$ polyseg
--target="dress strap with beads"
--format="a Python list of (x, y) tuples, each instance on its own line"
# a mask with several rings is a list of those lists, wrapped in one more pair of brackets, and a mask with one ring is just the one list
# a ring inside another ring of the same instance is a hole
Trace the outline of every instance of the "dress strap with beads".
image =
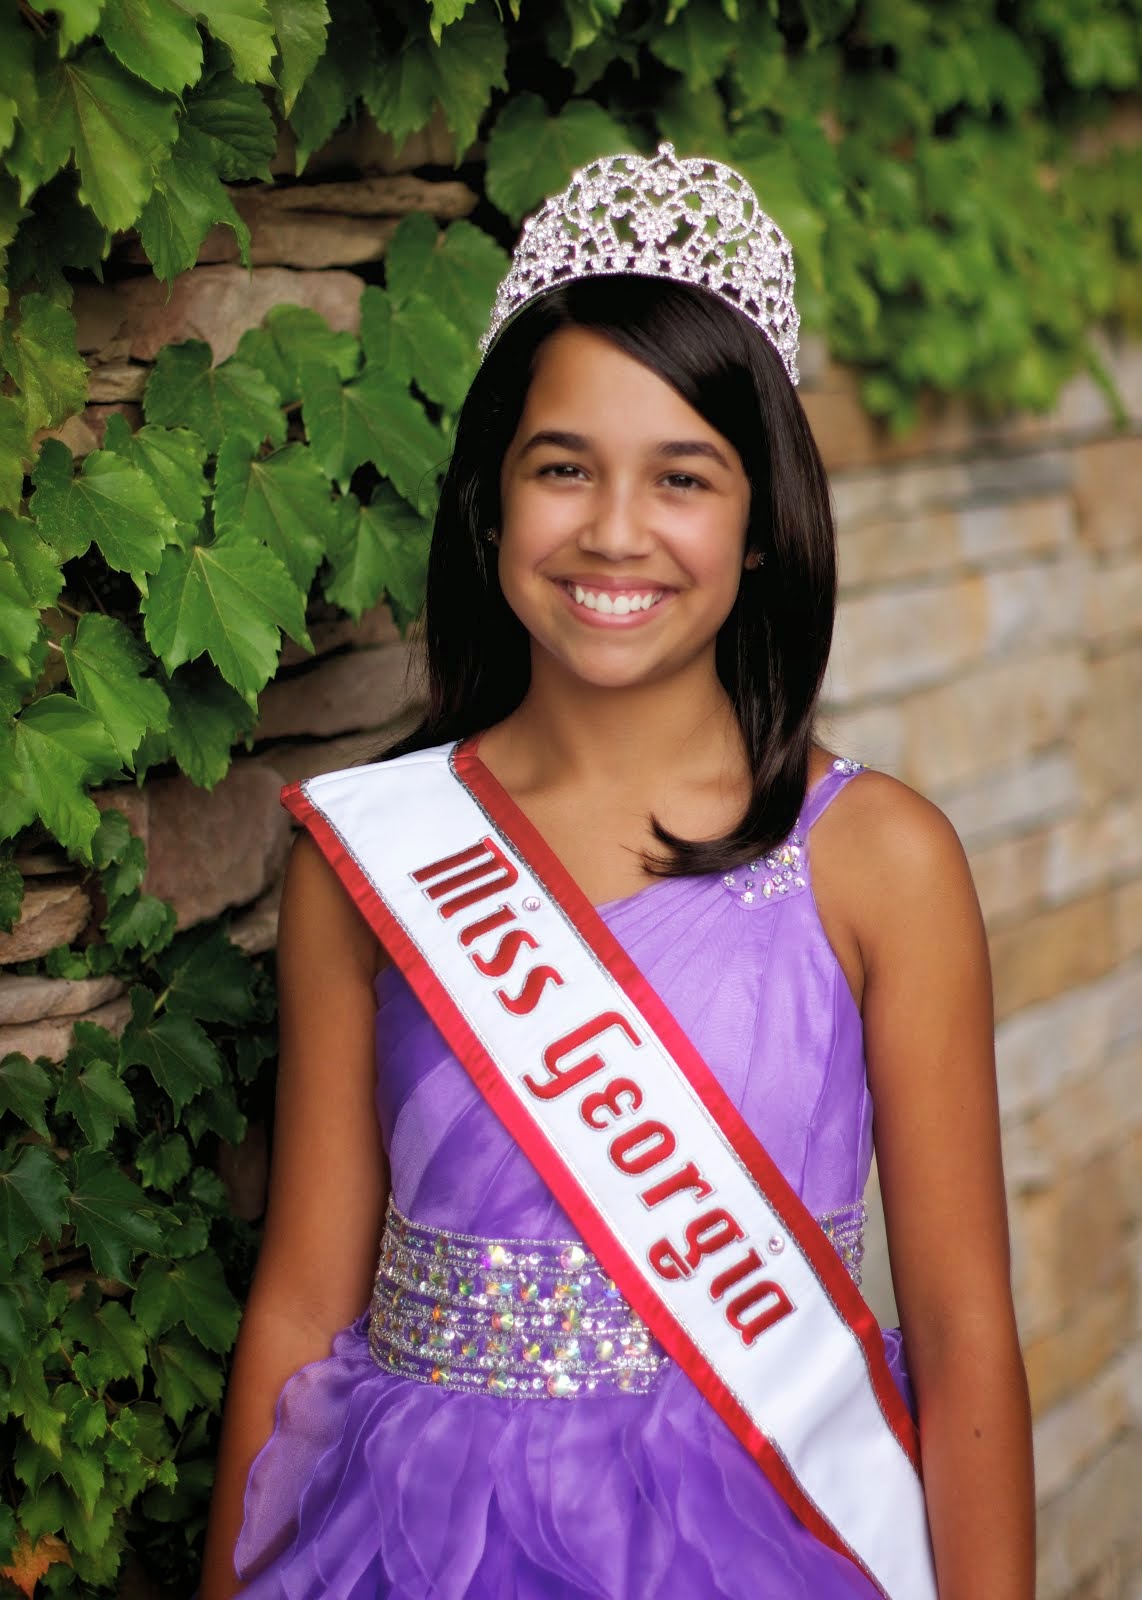
[(915, 1427), (891, 1378), (877, 1324), (824, 1231), (789, 1185), (664, 1004), (467, 741), (304, 781), (286, 789), (282, 800), (315, 839), (481, 1093), (531, 1160), (623, 1296), (725, 1421), (803, 1523), (826, 1544), (853, 1559), (890, 1600), (936, 1600)]

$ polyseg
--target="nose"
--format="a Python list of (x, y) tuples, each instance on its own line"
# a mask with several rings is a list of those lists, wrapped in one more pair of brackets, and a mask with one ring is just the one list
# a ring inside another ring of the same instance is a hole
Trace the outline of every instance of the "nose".
[(618, 485), (599, 485), (591, 498), (590, 509), (579, 530), (577, 542), (582, 553), (611, 561), (631, 560), (648, 555), (653, 551), (653, 533), (640, 505), (637, 493), (631, 488)]

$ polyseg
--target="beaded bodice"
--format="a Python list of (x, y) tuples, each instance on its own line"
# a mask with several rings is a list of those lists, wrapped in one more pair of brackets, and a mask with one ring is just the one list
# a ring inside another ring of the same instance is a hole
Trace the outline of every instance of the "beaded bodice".
[[(473, 1387), (499, 1372), (513, 1393), (548, 1393), (547, 1379), (562, 1375), (580, 1385), (574, 1393), (651, 1384), (666, 1357), (616, 1291), (535, 1168), (496, 1118), (397, 970), (388, 967), (378, 981), (378, 1110), (392, 1179), (392, 1202), (373, 1306), (373, 1352), (388, 1368), (429, 1381), (447, 1354), (452, 1387)], [(812, 892), (812, 827), (817, 817), (860, 768), (842, 760), (815, 786), (786, 844), (736, 873), (664, 880), (599, 910), (601, 917), (663, 999), (807, 1207), (821, 1220), (855, 1276), (859, 1266), (862, 1195), (871, 1159), (871, 1115), (859, 1012), (822, 927)], [(578, 1250), (573, 1270), (564, 1267), (564, 1253)]]

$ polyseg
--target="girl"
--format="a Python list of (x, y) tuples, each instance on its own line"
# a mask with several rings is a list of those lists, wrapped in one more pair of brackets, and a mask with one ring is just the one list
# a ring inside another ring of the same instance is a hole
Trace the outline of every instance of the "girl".
[[(1029, 1600), (1034, 1584), (1028, 1400), (1010, 1294), (985, 937), (965, 858), (948, 821), (918, 794), (815, 743), (812, 725), (833, 627), (834, 535), (824, 471), (794, 391), (797, 324), (788, 245), (737, 173), (661, 150), (592, 164), (524, 230), (459, 426), (432, 541), (426, 619), (430, 711), (394, 760), (312, 781), (286, 796), (304, 825), (289, 866), (281, 918), (282, 1044), (272, 1184), (264, 1244), (234, 1363), (201, 1597), (436, 1600), (581, 1597)], [(899, 1333), (876, 1331), (854, 1286), (874, 1130), (909, 1377)]]

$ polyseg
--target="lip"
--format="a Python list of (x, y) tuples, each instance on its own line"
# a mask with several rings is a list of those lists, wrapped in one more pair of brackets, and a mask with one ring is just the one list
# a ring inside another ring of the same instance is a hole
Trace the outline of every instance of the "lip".
[[(636, 628), (649, 623), (665, 607), (676, 592), (672, 587), (610, 578), (606, 580), (576, 576), (552, 579), (569, 611), (583, 625), (597, 628), (612, 629)], [(576, 602), (571, 591), (576, 586), (613, 595), (660, 593), (662, 598), (648, 610), (638, 610), (625, 615), (607, 614), (592, 610)]]

